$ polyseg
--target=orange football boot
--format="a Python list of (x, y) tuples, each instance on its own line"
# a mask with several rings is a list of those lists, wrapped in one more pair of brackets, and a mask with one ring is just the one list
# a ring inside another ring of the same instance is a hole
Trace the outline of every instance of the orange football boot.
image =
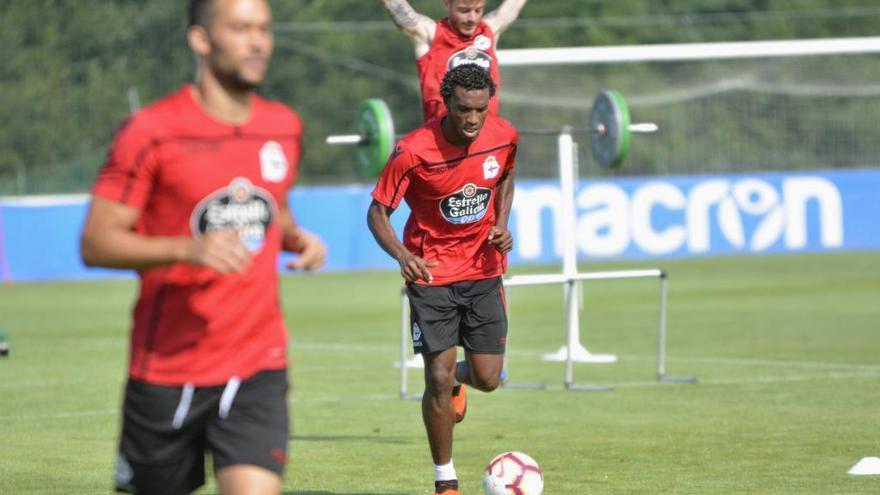
[(452, 395), (453, 404), (455, 415), (455, 422), (458, 423), (464, 419), (467, 408), (467, 396), (466, 387), (463, 383), (454, 387)]

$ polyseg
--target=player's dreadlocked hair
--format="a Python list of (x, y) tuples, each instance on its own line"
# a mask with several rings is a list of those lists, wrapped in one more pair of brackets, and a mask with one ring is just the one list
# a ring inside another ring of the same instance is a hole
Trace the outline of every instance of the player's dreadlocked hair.
[(456, 87), (461, 87), (467, 90), (479, 90), (489, 88), (490, 97), (495, 95), (496, 90), (496, 86), (488, 71), (474, 64), (462, 64), (448, 71), (441, 82), (440, 91), (441, 95), (445, 101), (454, 94)]
[(189, 27), (196, 26), (208, 27), (211, 15), (213, 14), (214, 4), (214, 0), (190, 0), (188, 12), (189, 16)]

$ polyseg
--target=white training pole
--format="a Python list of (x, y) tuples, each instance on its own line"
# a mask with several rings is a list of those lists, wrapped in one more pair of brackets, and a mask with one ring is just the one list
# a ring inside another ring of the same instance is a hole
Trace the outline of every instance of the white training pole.
[(658, 381), (668, 383), (698, 383), (698, 378), (692, 375), (682, 376), (670, 376), (666, 374), (666, 356), (667, 334), (667, 316), (668, 312), (667, 308), (668, 300), (668, 277), (665, 272), (661, 272), (660, 277), (660, 288), (658, 342), (658, 372), (657, 377)]
[(401, 303), (400, 307), (401, 321), (401, 341), (399, 368), (400, 372), (400, 399), (406, 398), (408, 393), (408, 368), (407, 364), (408, 352), (408, 345), (407, 347), (410, 314), (410, 310), (405, 289), (401, 290)]
[(410, 342), (410, 309), (408, 296), (405, 287), (401, 289), (401, 301), (400, 312), (401, 316), (400, 349), (400, 360), (394, 364), (400, 368), (400, 396), (402, 399), (411, 398), (408, 394), (408, 369), (413, 368), (421, 369), (424, 368), (424, 361), (421, 354), (414, 354), (412, 358), (408, 359)]
[(659, 322), (658, 335), (658, 367), (657, 376), (658, 380), (662, 380), (665, 375), (666, 359), (665, 353), (666, 345), (666, 315), (667, 293), (667, 279), (665, 275), (660, 278)]
[(325, 139), (326, 144), (335, 145), (354, 145), (361, 144), (364, 140), (363, 136), (351, 134), (353, 135), (335, 135), (327, 136)]
[(570, 389), (574, 382), (573, 369), (574, 358), (573, 353), (576, 346), (589, 354), (581, 345), (578, 337), (579, 311), (577, 301), (577, 282), (570, 278), (565, 285), (566, 325), (566, 339), (567, 345), (563, 348), (566, 352), (565, 363), (565, 387)]
[(657, 132), (660, 129), (656, 123), (637, 123), (635, 124), (630, 124), (628, 128), (631, 133), (640, 134), (649, 134)]
[[(570, 127), (565, 127), (558, 136), (558, 160), (560, 177), (562, 224), (560, 229), (562, 240), (563, 275), (566, 279), (575, 280), (578, 274), (577, 261), (575, 199), (575, 146)], [(574, 361), (588, 363), (610, 363), (618, 361), (616, 355), (593, 355), (580, 343), (580, 326), (578, 306), (580, 300), (576, 284), (565, 284), (566, 324), (566, 344), (556, 352), (542, 355), (542, 359), (548, 361)], [(574, 295), (568, 292), (574, 290)]]
[(667, 44), (648, 44), (617, 46), (509, 49), (496, 51), (500, 66), (580, 64), (706, 60), (823, 55), (834, 55), (852, 53), (880, 53), (880, 37), (851, 37), (849, 38), (836, 38), (788, 40), (722, 42)]

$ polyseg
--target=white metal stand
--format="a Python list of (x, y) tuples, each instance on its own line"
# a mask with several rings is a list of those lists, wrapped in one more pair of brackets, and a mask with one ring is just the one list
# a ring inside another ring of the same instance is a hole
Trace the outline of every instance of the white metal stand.
[(405, 399), (410, 398), (408, 392), (408, 368), (424, 368), (424, 363), (421, 354), (416, 354), (409, 360), (409, 349), (408, 342), (410, 337), (409, 333), (410, 329), (410, 308), (408, 298), (404, 286), (401, 290), (400, 315), (401, 313), (400, 328), (400, 340), (401, 344), (400, 348), (399, 359), (395, 364), (399, 369), (400, 384), (399, 395), (401, 399)]
[[(564, 127), (558, 137), (558, 162), (560, 178), (562, 221), (562, 240), (563, 275), (570, 278), (578, 274), (577, 261), (575, 197), (575, 186), (578, 175), (577, 143), (573, 139), (570, 127)], [(581, 342), (580, 337), (579, 302), (581, 298), (581, 284), (565, 284), (564, 293), (566, 312), (566, 333), (568, 337), (566, 344), (554, 353), (545, 354), (540, 357), (546, 361), (565, 361), (572, 360), (583, 363), (613, 363), (617, 361), (617, 356), (612, 354), (591, 354)]]

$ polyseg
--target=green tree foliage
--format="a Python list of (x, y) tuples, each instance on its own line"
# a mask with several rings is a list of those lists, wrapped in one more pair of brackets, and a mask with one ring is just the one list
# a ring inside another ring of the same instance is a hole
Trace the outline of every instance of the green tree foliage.
[[(185, 42), (185, 5), (183, 0), (3, 0), (0, 4), (0, 116), (0, 194), (85, 192), (101, 163), (114, 130), (138, 100), (145, 105), (193, 78), (193, 60)], [(382, 97), (391, 105), (399, 132), (415, 127), (422, 121), (412, 46), (394, 28), (378, 2), (367, 0), (279, 0), (272, 2), (276, 21), (276, 56), (263, 94), (294, 106), (302, 116), (307, 128), (306, 151), (301, 169), (304, 182), (349, 182), (357, 179), (350, 148), (324, 146), (324, 135), (348, 131), (356, 108), (365, 97)], [(865, 0), (577, 0), (532, 0), (523, 11), (520, 22), (502, 36), (501, 47), (510, 48), (803, 38), (871, 35), (880, 17), (880, 9)], [(435, 17), (442, 16), (441, 0), (411, 0), (416, 10)], [(658, 78), (645, 67), (633, 66), (621, 86), (634, 86), (646, 77)], [(533, 87), (550, 89), (562, 82), (535, 72)], [(668, 73), (672, 85), (689, 75)], [(742, 132), (738, 129), (712, 129), (705, 132)], [(597, 81), (602, 79), (603, 69), (594, 70)], [(488, 0), (488, 10), (498, 3)]]

